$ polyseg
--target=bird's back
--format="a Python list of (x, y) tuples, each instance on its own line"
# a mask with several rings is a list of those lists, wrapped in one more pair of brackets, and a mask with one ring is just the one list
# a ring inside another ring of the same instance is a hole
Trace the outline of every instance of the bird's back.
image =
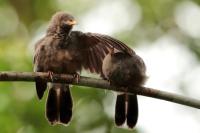
[(127, 54), (120, 52), (113, 54), (113, 59), (115, 66), (111, 75), (110, 79), (112, 79), (115, 85), (123, 86), (132, 85), (139, 85), (143, 84), (146, 78), (145, 71), (146, 73), (146, 68), (144, 63), (142, 59), (137, 55), (136, 54), (131, 56)]

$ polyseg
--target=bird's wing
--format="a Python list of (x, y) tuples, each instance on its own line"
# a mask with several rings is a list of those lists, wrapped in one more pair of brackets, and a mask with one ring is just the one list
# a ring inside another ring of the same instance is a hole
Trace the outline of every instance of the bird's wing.
[(40, 53), (41, 55), (41, 50), (43, 46), (43, 42), (45, 41), (45, 38), (40, 39), (35, 45), (34, 54), (33, 60), (34, 66), (34, 71), (36, 72), (41, 71), (43, 70), (39, 70), (38, 61), (40, 60), (39, 55)]
[[(44, 68), (44, 66), (38, 64), (38, 63), (41, 58), (40, 59), (40, 54), (42, 54), (41, 50), (43, 49), (43, 43), (45, 40), (45, 38), (44, 38), (40, 40), (35, 44), (35, 52), (33, 61), (34, 65), (34, 72), (43, 72)], [(36, 86), (36, 90), (38, 98), (40, 99), (42, 98), (47, 87), (47, 85), (46, 81), (42, 81), (44, 80), (38, 77), (36, 77), (35, 80)]]
[(109, 36), (96, 33), (84, 33), (76, 31), (73, 31), (72, 33), (72, 37), (73, 35), (78, 36), (78, 42), (83, 52), (83, 64), (82, 64), (84, 68), (89, 70), (90, 72), (101, 73), (102, 75), (102, 63), (104, 58), (109, 52), (113, 48), (118, 49), (116, 50), (122, 51), (131, 55), (134, 55), (135, 53), (134, 51), (125, 44), (122, 42)]

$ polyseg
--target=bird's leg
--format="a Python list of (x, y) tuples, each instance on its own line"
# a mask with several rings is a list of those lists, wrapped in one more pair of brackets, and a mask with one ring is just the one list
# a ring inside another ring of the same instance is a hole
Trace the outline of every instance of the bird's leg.
[(106, 80), (109, 84), (111, 87), (113, 84), (110, 79), (106, 78), (103, 80)]
[(48, 71), (48, 78), (49, 76), (52, 82), (53, 82), (53, 74), (55, 74), (51, 71)]
[(103, 73), (100, 73), (100, 76), (102, 79), (107, 81), (107, 79)]
[(77, 73), (73, 74), (73, 76), (75, 83), (79, 83), (80, 77), (81, 76)]

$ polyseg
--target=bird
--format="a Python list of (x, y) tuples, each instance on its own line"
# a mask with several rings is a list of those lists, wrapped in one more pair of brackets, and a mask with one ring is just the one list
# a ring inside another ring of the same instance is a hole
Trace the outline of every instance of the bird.
[[(103, 78), (109, 81), (111, 85), (112, 85), (119, 88), (119, 87), (125, 90), (125, 92), (134, 87), (132, 86), (140, 86), (144, 84), (147, 78), (146, 73), (146, 67), (144, 62), (143, 59), (134, 52), (130, 54), (126, 52), (119, 51), (113, 48), (106, 56), (103, 61), (102, 68), (103, 74)], [(115, 107), (115, 124), (118, 126), (122, 126), (125, 122), (126, 121), (127, 126), (130, 128), (134, 128), (136, 125), (138, 118), (138, 103), (137, 96), (136, 94), (118, 93), (117, 95)]]
[(53, 125), (61, 124), (66, 125), (71, 121), (72, 115), (73, 106), (73, 102), (70, 91), (69, 83), (53, 83), (53, 74), (71, 74), (75, 77), (79, 77), (79, 73), (83, 70), (87, 70), (92, 73), (96, 73), (102, 75), (102, 63), (104, 58), (109, 52), (113, 47), (121, 51), (131, 54), (133, 53), (132, 49), (122, 42), (114, 38), (107, 35), (97, 33), (93, 33), (89, 32), (84, 33), (80, 31), (74, 31), (72, 30), (74, 26), (77, 22), (75, 18), (70, 14), (63, 11), (59, 11), (54, 14), (50, 20), (45, 36), (38, 41), (35, 45), (33, 62), (34, 66), (34, 72), (47, 72), (52, 80), (49, 84), (43, 79), (39, 77), (35, 77), (36, 90), (39, 100), (41, 100), (47, 88), (48, 88), (48, 94), (46, 104), (46, 117), (50, 124)]

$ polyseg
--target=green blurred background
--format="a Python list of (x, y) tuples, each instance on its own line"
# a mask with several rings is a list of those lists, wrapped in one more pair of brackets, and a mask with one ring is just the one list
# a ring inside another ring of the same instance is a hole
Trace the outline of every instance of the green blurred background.
[[(199, 98), (200, 95), (198, 90), (200, 70), (199, 71), (200, 47), (200, 0), (194, 0), (118, 0), (115, 1), (109, 0), (10, 0), (0, 0), (0, 71), (33, 71), (33, 66), (32, 61), (34, 43), (43, 36), (49, 20), (53, 14), (57, 11), (63, 10), (74, 15), (79, 24), (74, 28), (78, 30), (104, 33), (115, 37), (132, 47), (143, 57), (147, 65), (149, 80), (147, 84), (149, 87), (173, 88), (165, 91), (172, 91), (193, 97)], [(35, 90), (34, 83), (18, 82), (2, 82), (0, 85), (0, 133), (53, 133), (55, 132), (60, 133), (64, 132), (73, 133), (126, 133), (131, 132), (140, 133), (163, 132), (174, 131), (181, 132), (193, 130), (193, 133), (200, 132), (200, 128), (194, 125), (199, 125), (200, 119), (200, 114), (197, 110), (177, 105), (171, 106), (174, 103), (169, 103), (161, 101), (159, 104), (153, 104), (157, 101), (152, 101), (148, 98), (139, 98), (140, 106), (141, 111), (137, 128), (133, 131), (126, 128), (117, 128), (113, 122), (115, 94), (111, 92), (75, 86), (72, 87), (72, 93), (74, 100), (73, 118), (69, 126), (50, 126), (44, 116), (45, 108), (45, 99), (38, 101)], [(182, 124), (176, 122), (173, 126), (169, 124), (177, 119), (177, 122), (184, 121)], [(184, 112), (179, 118), (175, 118), (178, 112)], [(82, 74), (88, 76), (94, 76), (84, 71)], [(155, 116), (159, 114), (161, 119), (159, 119)], [(160, 112), (158, 108), (164, 108)], [(167, 64), (160, 66), (163, 62)], [(171, 111), (167, 111), (170, 107)], [(189, 124), (190, 126), (183, 126)], [(174, 87), (168, 86), (169, 84)]]

